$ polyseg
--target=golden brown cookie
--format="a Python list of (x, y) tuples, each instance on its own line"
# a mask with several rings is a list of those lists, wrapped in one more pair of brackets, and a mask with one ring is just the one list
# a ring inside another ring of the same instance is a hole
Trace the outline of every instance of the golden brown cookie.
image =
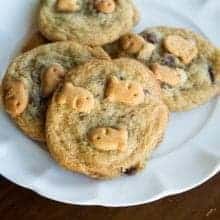
[(139, 15), (137, 10), (131, 0), (82, 0), (45, 0), (41, 2), (41, 7), (39, 17), (39, 28), (43, 35), (51, 41), (72, 40), (89, 45), (102, 45), (114, 41), (124, 34), (130, 31), (134, 25), (136, 25), (139, 19)]
[(76, 66), (84, 63), (93, 58), (103, 58), (108, 59), (108, 55), (99, 47), (90, 48), (92, 47), (83, 46), (77, 43), (71, 42), (61, 42), (59, 43), (55, 43), (44, 45), (29, 51), (19, 56), (12, 61), (3, 80), (3, 97), (5, 109), (22, 130), (29, 136), (34, 139), (40, 141), (44, 141), (45, 136), (44, 131), (44, 126), (45, 112), (47, 108), (47, 104), (50, 97), (57, 85), (64, 79), (66, 72)]
[[(147, 42), (153, 42), (155, 49), (152, 55), (148, 61), (145, 61), (147, 65), (151, 67), (157, 78), (158, 68), (167, 68), (163, 72), (164, 76), (158, 78), (161, 84), (163, 98), (171, 111), (180, 111), (189, 110), (207, 102), (212, 98), (219, 94), (220, 89), (219, 78), (220, 71), (217, 67), (218, 60), (220, 59), (218, 49), (205, 38), (189, 30), (179, 28), (163, 27), (158, 27), (154, 28), (148, 29), (141, 34)], [(165, 73), (167, 75), (164, 79)], [(172, 79), (172, 83), (169, 79)]]
[(72, 171), (79, 172), (94, 178), (112, 178), (120, 175), (133, 173), (143, 168), (152, 151), (161, 139), (164, 133), (168, 119), (168, 109), (161, 99), (161, 91), (158, 83), (150, 70), (140, 63), (132, 59), (124, 58), (112, 61), (103, 61), (97, 60), (91, 61), (77, 68), (70, 72), (64, 83), (55, 93), (49, 106), (47, 113), (46, 128), (47, 142), (50, 153), (58, 163), (67, 169)]

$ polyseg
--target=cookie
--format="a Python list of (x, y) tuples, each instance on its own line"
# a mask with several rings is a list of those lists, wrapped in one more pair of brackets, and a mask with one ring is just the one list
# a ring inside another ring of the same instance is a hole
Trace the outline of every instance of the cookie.
[(58, 163), (67, 169), (87, 175), (94, 178), (104, 179), (116, 177), (125, 174), (131, 174), (136, 172), (143, 168), (152, 151), (161, 139), (164, 133), (168, 119), (169, 112), (167, 107), (163, 102), (161, 98), (161, 91), (158, 83), (153, 76), (151, 71), (139, 62), (127, 58), (124, 58), (112, 61), (106, 61), (94, 60), (71, 71), (62, 86), (55, 92), (47, 112), (46, 127), (47, 144), (51, 154)]
[(218, 49), (213, 46), (210, 42), (203, 37), (189, 30), (177, 28), (165, 27), (157, 27), (147, 29), (141, 33), (141, 36), (131, 33), (124, 36), (119, 40), (113, 44), (106, 46), (105, 49), (109, 52), (112, 57), (119, 57), (128, 56), (137, 59), (146, 65), (151, 68), (161, 85), (163, 98), (171, 111), (186, 111), (205, 103), (218, 94), (220, 89), (219, 80), (220, 69), (218, 67), (220, 58)]
[(45, 0), (41, 1), (41, 5), (39, 17), (39, 29), (46, 38), (52, 41), (72, 40), (89, 45), (102, 45), (113, 41), (131, 30), (133, 26), (139, 21), (139, 15), (131, 0), (82, 0)]
[(67, 71), (80, 64), (82, 64), (93, 58), (102, 58), (108, 59), (108, 55), (99, 47), (90, 48), (92, 47), (83, 46), (77, 43), (71, 42), (60, 42), (58, 43), (54, 43), (41, 46), (27, 52), (15, 58), (9, 67), (3, 81), (3, 97), (5, 109), (22, 130), (26, 134), (32, 138), (39, 141), (44, 141), (45, 139), (44, 127), (45, 113), (48, 101), (53, 91), (59, 83), (64, 78)]

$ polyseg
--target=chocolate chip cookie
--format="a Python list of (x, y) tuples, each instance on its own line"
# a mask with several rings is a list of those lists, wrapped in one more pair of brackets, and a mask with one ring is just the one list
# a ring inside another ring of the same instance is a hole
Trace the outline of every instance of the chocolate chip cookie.
[(153, 76), (152, 72), (141, 63), (129, 58), (122, 58), (114, 61), (107, 61), (93, 60), (69, 72), (68, 76), (62, 86), (60, 86), (54, 94), (47, 112), (46, 128), (47, 144), (51, 154), (59, 164), (69, 170), (85, 174), (91, 177), (103, 179), (110, 178), (125, 174), (132, 174), (143, 168), (147, 159), (162, 137), (167, 124), (169, 112), (167, 106), (162, 102), (160, 86), (157, 81)]
[(47, 108), (48, 99), (49, 99), (57, 85), (63, 80), (67, 71), (80, 64), (82, 64), (93, 58), (99, 58), (108, 59), (108, 56), (101, 48), (97, 47), (92, 48), (87, 46), (83, 46), (77, 43), (71, 42), (59, 42), (45, 45), (38, 47), (23, 54), (14, 59), (8, 69), (3, 81), (3, 97), (5, 109), (22, 130), (29, 136), (34, 139), (40, 141), (44, 141), (45, 136), (44, 131), (44, 126), (45, 112)]
[(113, 41), (131, 30), (134, 25), (139, 21), (139, 14), (132, 1), (130, 0), (59, 0), (42, 0), (39, 17), (39, 29), (46, 38), (52, 41), (72, 40), (89, 45), (102, 45)]
[(160, 83), (162, 90), (163, 98), (171, 111), (182, 111), (189, 110), (203, 104), (219, 93), (220, 89), (219, 81), (220, 73), (219, 63), (220, 61), (219, 50), (215, 47), (205, 38), (189, 30), (177, 28), (165, 27), (148, 28), (139, 35), (133, 33), (127, 34), (114, 43), (106, 46), (105, 47), (112, 57), (119, 57), (128, 56), (139, 60), (149, 67), (150, 67), (156, 77)]

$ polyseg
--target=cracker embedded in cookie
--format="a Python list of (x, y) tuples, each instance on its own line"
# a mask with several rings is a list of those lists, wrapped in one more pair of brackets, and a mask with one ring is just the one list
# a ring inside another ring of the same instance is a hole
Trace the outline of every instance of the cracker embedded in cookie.
[(24, 82), (23, 82), (19, 80), (11, 80), (6, 83), (3, 90), (4, 92), (4, 102), (6, 111), (14, 118), (22, 114), (25, 110), (27, 108), (29, 96), (28, 92), (27, 87)]
[[(176, 68), (176, 69), (163, 65), (161, 65), (157, 63), (156, 63), (152, 65), (151, 64), (151, 68), (154, 73), (155, 76), (158, 80), (171, 86), (179, 86), (186, 81), (186, 76), (185, 77), (182, 75), (187, 75), (183, 69)], [(184, 82), (181, 81), (184, 80)]]
[(131, 33), (125, 35), (120, 38), (120, 46), (122, 49), (123, 50), (127, 52), (125, 53), (131, 54), (135, 54), (139, 52), (144, 46), (144, 40), (139, 36), (135, 34)]
[(144, 102), (144, 96), (145, 98), (144, 90), (140, 83), (129, 81), (124, 81), (126, 80), (121, 81), (116, 77), (111, 77), (108, 81), (106, 88), (105, 94), (108, 101), (113, 102), (123, 103), (129, 105), (138, 105)]
[(77, 0), (57, 0), (56, 6), (56, 10), (59, 12), (74, 12), (80, 10), (80, 7), (78, 3), (77, 4)]
[(127, 144), (128, 134), (127, 130), (122, 128), (116, 129), (109, 127), (101, 127), (93, 129), (88, 133), (88, 137), (90, 141), (95, 147), (97, 149), (103, 151), (125, 151), (127, 148)]
[(116, 8), (116, 4), (115, 0), (94, 0), (94, 6), (98, 12), (109, 14), (114, 12)]
[(109, 55), (113, 58), (124, 57), (128, 57), (135, 58), (141, 61), (148, 61), (151, 57), (156, 47), (153, 43), (148, 42), (147, 43), (143, 37), (137, 34), (133, 33), (127, 33), (120, 38), (116, 41), (112, 43), (108, 44), (103, 47)]
[(64, 83), (63, 87), (57, 97), (57, 103), (61, 105), (66, 105), (70, 107), (73, 110), (77, 112), (90, 113), (94, 107), (94, 98), (92, 94), (87, 90), (81, 87), (79, 87), (73, 86), (73, 84), (69, 82), (65, 82), (67, 83)]
[(192, 60), (196, 58), (198, 54), (198, 51), (196, 43), (193, 39), (186, 39), (178, 35), (170, 35), (164, 38), (164, 45), (165, 47), (168, 51), (169, 52), (181, 58), (184, 64), (189, 64), (193, 61)]
[(63, 66), (57, 63), (53, 63), (55, 64), (50, 64), (52, 65), (48, 67), (48, 69), (41, 74), (41, 90), (42, 94), (44, 97), (48, 97), (52, 94), (59, 84), (64, 79), (66, 72), (66, 71), (63, 67)]

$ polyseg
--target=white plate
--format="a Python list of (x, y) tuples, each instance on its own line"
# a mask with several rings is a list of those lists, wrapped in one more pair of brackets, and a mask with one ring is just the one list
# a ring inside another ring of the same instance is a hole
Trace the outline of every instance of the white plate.
[[(210, 178), (220, 170), (220, 137), (219, 133), (220, 127), (219, 119), (220, 111), (220, 101), (216, 99), (205, 105), (195, 110), (184, 113), (176, 113), (171, 115), (169, 126), (164, 141), (155, 152), (146, 169), (142, 172), (134, 176), (128, 177), (123, 177), (110, 181), (96, 181), (83, 176), (65, 171), (54, 162), (45, 151), (41, 149), (38, 145), (27, 138), (16, 128), (3, 111), (0, 112), (0, 173), (10, 180), (22, 186), (29, 188), (46, 197), (59, 201), (67, 203), (85, 205), (124, 206), (141, 204), (156, 200), (165, 196), (182, 192), (190, 189), (200, 184)], [(140, 25), (135, 29), (140, 32), (145, 26), (162, 25), (167, 25), (188, 27), (209, 37), (214, 43), (219, 44), (220, 29), (216, 27), (219, 20), (217, 10), (220, 6), (220, 1), (188, 0), (174, 1), (136, 0), (138, 6), (142, 14), (142, 19)], [(16, 0), (12, 1), (5, 1), (3, 7), (0, 7), (0, 69), (3, 74), (11, 58), (14, 54), (27, 32), (34, 23), (32, 18), (36, 11), (38, 0)]]

